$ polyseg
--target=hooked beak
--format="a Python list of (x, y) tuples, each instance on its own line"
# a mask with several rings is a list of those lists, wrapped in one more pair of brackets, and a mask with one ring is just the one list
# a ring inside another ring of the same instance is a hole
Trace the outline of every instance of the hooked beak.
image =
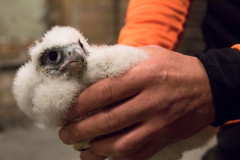
[(79, 45), (70, 45), (72, 46), (68, 46), (63, 48), (63, 52), (65, 56), (63, 56), (67, 58), (66, 59), (59, 69), (61, 71), (71, 64), (71, 63), (78, 62), (76, 63), (80, 62), (80, 64), (85, 65), (87, 62), (87, 57), (84, 52), (85, 51), (78, 46)]

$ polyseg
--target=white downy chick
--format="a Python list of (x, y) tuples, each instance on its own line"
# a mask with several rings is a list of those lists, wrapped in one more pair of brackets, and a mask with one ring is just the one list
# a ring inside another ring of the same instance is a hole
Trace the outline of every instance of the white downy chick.
[[(13, 90), (14, 96), (20, 109), (28, 115), (31, 118), (38, 122), (49, 125), (58, 126), (63, 125), (62, 115), (69, 110), (77, 95), (86, 88), (92, 84), (104, 78), (118, 76), (130, 68), (145, 60), (149, 57), (147, 53), (138, 48), (120, 45), (108, 46), (101, 48), (95, 48), (90, 46), (80, 32), (71, 27), (65, 27), (55, 26), (49, 31), (29, 49), (31, 60), (24, 65), (18, 70), (13, 85)], [(151, 160), (177, 160), (181, 158), (183, 152), (203, 145), (216, 133), (216, 129), (209, 127), (201, 132), (185, 140), (176, 143), (165, 148), (155, 155)], [(78, 119), (88, 118), (85, 116)]]

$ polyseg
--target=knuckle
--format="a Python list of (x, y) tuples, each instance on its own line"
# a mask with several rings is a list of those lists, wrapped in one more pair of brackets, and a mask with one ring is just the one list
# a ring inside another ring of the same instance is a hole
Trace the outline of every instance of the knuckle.
[(111, 86), (107, 83), (102, 83), (102, 84), (97, 86), (95, 94), (97, 102), (102, 103), (110, 103), (112, 100), (112, 90)]
[(79, 141), (80, 140), (79, 127), (78, 129), (77, 125), (73, 124), (69, 124), (71, 125), (65, 126), (65, 132), (67, 132), (67, 136), (65, 137), (67, 137), (65, 141), (67, 144), (72, 144)]
[(129, 155), (133, 152), (133, 148), (130, 142), (128, 141), (122, 141), (122, 142), (118, 144), (115, 148), (115, 154), (117, 157), (121, 157)]
[(106, 128), (107, 130), (111, 129), (109, 130), (114, 130), (121, 125), (121, 121), (116, 114), (117, 113), (111, 112), (109, 112), (109, 113), (104, 116), (103, 116), (105, 123), (104, 128)]
[(74, 125), (73, 130), (73, 137), (75, 140), (79, 140), (80, 136), (79, 130), (77, 126), (78, 125)]
[(83, 114), (87, 112), (86, 107), (81, 103), (79, 103), (78, 101), (76, 102), (75, 103), (71, 108), (70, 111), (71, 109), (71, 114), (75, 116), (78, 116)]

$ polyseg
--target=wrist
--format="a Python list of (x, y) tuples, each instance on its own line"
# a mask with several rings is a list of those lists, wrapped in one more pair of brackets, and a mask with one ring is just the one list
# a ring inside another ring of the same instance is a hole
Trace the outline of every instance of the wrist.
[(189, 75), (189, 77), (187, 77), (187, 83), (191, 84), (193, 85), (190, 85), (193, 92), (192, 96), (192, 100), (191, 103), (193, 108), (196, 113), (197, 120), (196, 124), (201, 125), (203, 125), (204, 128), (214, 122), (216, 118), (215, 115), (215, 110), (213, 97), (212, 93), (209, 79), (206, 71), (203, 64), (201, 62), (198, 58), (190, 56), (186, 56), (188, 57), (186, 58), (187, 62), (181, 62), (185, 64), (185, 75)]

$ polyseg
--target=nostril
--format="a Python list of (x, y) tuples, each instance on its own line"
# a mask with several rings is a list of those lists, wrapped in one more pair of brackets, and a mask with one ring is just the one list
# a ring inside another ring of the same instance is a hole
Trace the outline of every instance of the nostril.
[(71, 52), (68, 52), (68, 55), (71, 56)]

